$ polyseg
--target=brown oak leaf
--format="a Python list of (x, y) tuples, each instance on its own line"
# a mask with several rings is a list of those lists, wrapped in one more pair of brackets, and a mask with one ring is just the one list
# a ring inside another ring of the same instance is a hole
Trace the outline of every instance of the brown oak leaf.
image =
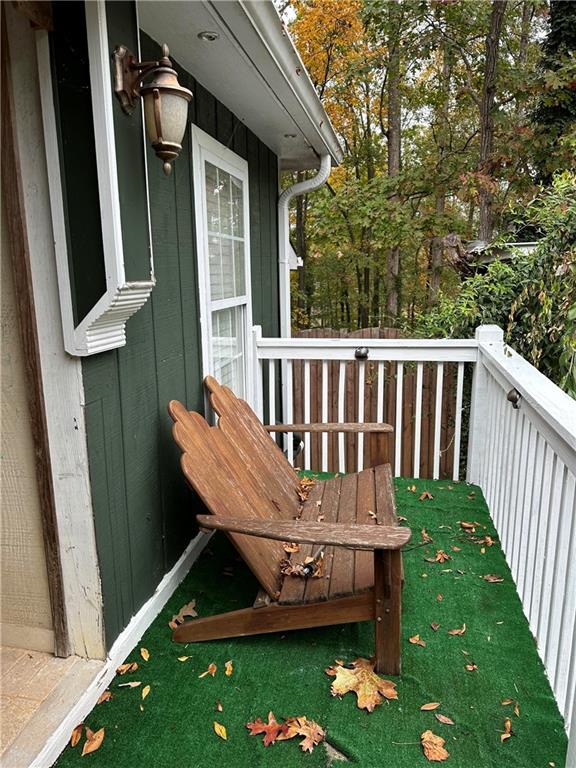
[(426, 642), (422, 639), (420, 638), (419, 634), (417, 634), (409, 638), (409, 642), (412, 644), (418, 645), (422, 647), (426, 647)]
[(466, 629), (466, 625), (467, 624), (463, 623), (462, 627), (449, 630), (448, 629), (448, 634), (454, 636), (458, 635), (462, 635), (465, 633)]
[(497, 574), (487, 574), (481, 577), (481, 578), (487, 582), (490, 583), (501, 583), (505, 580), (504, 579), (503, 577)]
[(315, 721), (307, 719), (304, 715), (299, 717), (290, 717), (285, 720), (286, 731), (281, 733), (277, 738), (278, 741), (287, 740), (297, 736), (303, 736), (304, 738), (299, 745), (303, 751), (312, 752), (314, 747), (325, 739), (325, 732)]
[(193, 618), (197, 617), (198, 615), (195, 609), (196, 603), (197, 601), (193, 600), (186, 604), (179, 610), (178, 614), (174, 615), (169, 623), (169, 625), (172, 629), (176, 629), (180, 624), (184, 623), (186, 616)]
[(214, 663), (210, 663), (206, 671), (205, 671), (198, 676), (200, 678), (206, 677), (206, 676), (210, 675), (214, 677), (217, 671), (217, 665)]
[(284, 551), (289, 554), (294, 553), (296, 553), (300, 551), (300, 544), (298, 543), (284, 542), (282, 546), (283, 546)]
[(119, 675), (123, 675), (129, 672), (135, 672), (138, 668), (138, 663), (134, 662), (130, 663), (125, 663), (119, 666), (115, 672)]
[(471, 533), (475, 533), (476, 527), (475, 523), (464, 521), (459, 521), (461, 528), (467, 532)]
[(465, 669), (470, 672), (475, 671), (478, 669), (478, 666), (473, 662), (470, 663), (465, 665)]
[(102, 728), (95, 732), (88, 728), (86, 728), (86, 741), (84, 744), (82, 752), (82, 756), (94, 752), (100, 748), (105, 736), (105, 729)]
[(112, 694), (110, 690), (105, 690), (100, 696), (97, 701), (97, 705), (103, 703), (112, 699)]
[(426, 490), (420, 495), (419, 500), (422, 501), (427, 500), (431, 500), (434, 498), (432, 494), (428, 491)]
[(347, 667), (337, 664), (325, 670), (328, 675), (335, 677), (331, 687), (331, 695), (340, 697), (349, 692), (357, 693), (357, 708), (364, 708), (371, 713), (382, 701), (383, 697), (387, 699), (398, 699), (396, 683), (380, 678), (374, 671), (375, 662), (364, 658), (358, 658)]
[(265, 734), (263, 740), (264, 746), (268, 746), (276, 741), (280, 735), (288, 730), (288, 728), (285, 724), (281, 724), (276, 721), (274, 714), (270, 711), (268, 715), (268, 723), (264, 723), (261, 718), (257, 718), (254, 722), (247, 723), (246, 726), (249, 730), (251, 735)]
[(426, 528), (421, 529), (422, 543), (426, 544), (427, 543), (431, 543), (433, 540), (431, 536), (427, 532)]
[(420, 708), (421, 711), (429, 711), (437, 709), (440, 705), (440, 702), (431, 702), (423, 705)]
[(441, 714), (435, 713), (435, 716), (438, 721), (444, 724), (449, 725), (453, 725), (455, 724), (453, 720), (446, 716)]
[(430, 625), (430, 626), (433, 631), (437, 631), (440, 627), (441, 626), (440, 624), (436, 622), (432, 622)]
[(424, 753), (424, 754), (429, 761), (445, 761), (449, 756), (448, 751), (444, 748), (445, 740), (434, 734), (431, 730), (427, 730), (421, 734), (421, 743)]
[(70, 746), (75, 747), (79, 742), (81, 738), (84, 726), (84, 724), (80, 722), (73, 730), (70, 739)]

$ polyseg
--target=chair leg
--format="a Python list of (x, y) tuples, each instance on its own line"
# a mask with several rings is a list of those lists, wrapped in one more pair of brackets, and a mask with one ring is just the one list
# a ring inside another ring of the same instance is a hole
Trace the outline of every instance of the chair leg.
[(374, 550), (374, 588), (376, 664), (375, 668), (377, 672), (389, 675), (400, 675), (401, 598), (402, 578), (402, 558), (399, 550)]

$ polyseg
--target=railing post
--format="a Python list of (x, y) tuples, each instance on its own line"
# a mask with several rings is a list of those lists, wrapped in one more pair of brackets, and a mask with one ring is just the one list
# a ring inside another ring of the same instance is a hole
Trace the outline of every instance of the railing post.
[(251, 359), (248, 363), (250, 371), (248, 378), (250, 397), (250, 402), (259, 418), (264, 422), (263, 403), (263, 371), (262, 362), (258, 356), (258, 343), (262, 337), (262, 330), (261, 326), (257, 325), (252, 327), (252, 342)]
[[(486, 448), (487, 436), (487, 415), (488, 411), (487, 394), (487, 373), (482, 361), (481, 351), (479, 347), (473, 374), (468, 442), (467, 463), (467, 473), (466, 478), (468, 482), (480, 483), (481, 479), (479, 475), (481, 457)], [(498, 325), (482, 325), (475, 330), (475, 338), (477, 342), (503, 345), (504, 339), (503, 331)]]

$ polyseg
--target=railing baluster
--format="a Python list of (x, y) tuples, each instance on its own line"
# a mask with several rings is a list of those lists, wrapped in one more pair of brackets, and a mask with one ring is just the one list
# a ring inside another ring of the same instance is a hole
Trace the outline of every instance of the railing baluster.
[[(304, 423), (310, 423), (310, 361), (305, 359), (304, 364)], [(311, 469), (311, 437), (310, 433), (304, 433), (304, 465), (306, 469)]]
[(521, 416), (520, 453), (516, 468), (517, 480), (514, 496), (513, 533), (512, 534), (512, 546), (510, 552), (510, 560), (512, 572), (516, 582), (518, 585), (519, 563), (519, 542), (523, 536), (524, 518), (523, 496), (527, 478), (527, 469), (529, 445), (529, 434), (530, 422), (523, 413)]
[(423, 378), (423, 363), (418, 361), (416, 371), (415, 398), (415, 418), (414, 441), (413, 468), (413, 477), (420, 478), (420, 464), (421, 442), (422, 418), (422, 400)]
[(536, 535), (538, 546), (537, 553), (534, 558), (534, 578), (530, 605), (531, 627), (533, 634), (537, 635), (539, 609), (542, 591), (544, 565), (542, 551), (542, 542), (546, 540), (548, 524), (548, 511), (551, 499), (552, 483), (556, 458), (555, 454), (548, 444), (546, 444), (543, 466), (543, 473), (541, 494), (538, 512), (538, 525)]
[(526, 462), (526, 470), (521, 503), (522, 507), (522, 528), (519, 543), (517, 578), (516, 582), (518, 591), (523, 601), (525, 597), (526, 573), (526, 563), (528, 544), (530, 536), (530, 528), (531, 518), (530, 511), (532, 495), (532, 489), (534, 481), (536, 452), (538, 437), (537, 432), (529, 420), (527, 437), (528, 447), (528, 452)]
[(268, 366), (268, 421), (269, 425), (274, 425), (276, 422), (276, 388), (275, 365), (275, 361), (270, 358)]
[[(562, 525), (560, 537), (561, 557), (555, 574), (556, 582), (553, 597), (555, 609), (555, 621), (549, 626), (549, 634), (558, 639), (557, 661), (555, 675), (551, 679), (560, 710), (566, 712), (567, 704), (574, 700), (574, 692), (569, 689), (570, 657), (574, 650), (574, 643), (576, 636), (576, 588), (563, 589), (563, 585), (576, 585), (576, 520), (573, 512), (576, 507), (576, 480), (574, 474), (568, 471), (564, 490), (562, 514)], [(556, 595), (556, 586), (560, 594)], [(566, 719), (570, 721), (569, 714)]]
[(396, 369), (396, 404), (395, 427), (395, 465), (394, 474), (398, 477), (401, 473), (401, 458), (402, 436), (402, 415), (403, 393), (403, 374), (404, 362), (398, 361)]
[[(363, 424), (364, 418), (365, 383), (365, 363), (362, 359), (358, 365), (358, 422)], [(360, 432), (357, 435), (357, 471), (362, 471), (364, 466), (364, 434)]]
[[(566, 470), (564, 465), (557, 456), (551, 485), (550, 505), (547, 513), (548, 521), (546, 539), (542, 542), (543, 564), (543, 575), (541, 597), (539, 601), (538, 630), (536, 635), (539, 639), (539, 646), (545, 660), (546, 667), (551, 678), (555, 675), (555, 646), (551, 655), (548, 643), (550, 634), (545, 629), (549, 628), (550, 612), (555, 606), (551, 605), (555, 570), (559, 567), (558, 558), (558, 547), (560, 543), (558, 537)], [(553, 644), (557, 643), (556, 637)]]
[(464, 362), (458, 363), (457, 376), (456, 401), (455, 426), (454, 437), (454, 447), (453, 470), (452, 478), (456, 483), (459, 479), (460, 459), (461, 434), (462, 418), (463, 385), (464, 381)]
[(532, 617), (531, 608), (534, 579), (534, 570), (538, 549), (538, 542), (537, 537), (543, 476), (544, 472), (544, 462), (546, 454), (546, 443), (537, 431), (533, 476), (534, 480), (532, 494), (530, 498), (530, 519), (527, 546), (525, 573), (525, 588), (522, 598), (523, 606), (527, 607), (526, 614), (532, 626)]
[[(287, 393), (286, 412), (286, 418), (288, 424), (293, 423), (293, 364), (292, 360), (288, 360), (286, 366), (286, 389)], [(293, 432), (288, 432), (286, 438), (286, 450), (288, 461), (294, 466), (293, 436)]]
[[(328, 363), (325, 359), (322, 364), (322, 412), (321, 417), (323, 423), (328, 423)], [(321, 436), (321, 462), (322, 472), (328, 472), (328, 434), (324, 431)]]
[(385, 362), (378, 362), (377, 387), (377, 423), (384, 423), (384, 405), (385, 383)]
[[(345, 419), (345, 395), (346, 373), (346, 362), (340, 360), (339, 367), (338, 394), (338, 419), (339, 423), (343, 423)], [(345, 448), (345, 436), (343, 432), (338, 433), (338, 465), (340, 473), (346, 473)]]
[(435, 412), (434, 435), (433, 477), (433, 479), (439, 479), (439, 474), (441, 453), (440, 452), (441, 426), (443, 391), (443, 382), (444, 364), (440, 361), (437, 365), (436, 382)]

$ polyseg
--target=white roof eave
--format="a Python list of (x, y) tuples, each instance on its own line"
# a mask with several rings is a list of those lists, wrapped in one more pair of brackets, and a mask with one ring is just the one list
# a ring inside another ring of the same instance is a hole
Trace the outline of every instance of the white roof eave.
[[(305, 68), (271, 0), (202, 0), (198, 2), (175, 2), (171, 0), (147, 0), (138, 4), (139, 22), (142, 29), (159, 43), (167, 42), (172, 56), (229, 109), (279, 157), (283, 168), (298, 169), (318, 167), (320, 155), (330, 154), (334, 164), (340, 163), (343, 155), (339, 142)], [(197, 35), (203, 31), (217, 31), (220, 37), (214, 42), (204, 42)]]

